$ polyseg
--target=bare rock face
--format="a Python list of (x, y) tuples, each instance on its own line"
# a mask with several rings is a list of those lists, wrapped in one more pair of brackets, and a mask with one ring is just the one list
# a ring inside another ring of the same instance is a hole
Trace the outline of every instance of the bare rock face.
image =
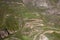
[(40, 8), (42, 7), (45, 8), (51, 8), (56, 7), (60, 7), (60, 1), (58, 0), (23, 0), (23, 2), (25, 5), (32, 6)]
[(44, 7), (48, 8), (49, 7), (48, 0), (23, 0), (23, 3), (27, 5), (31, 4), (32, 6), (39, 7)]
[(60, 8), (60, 0), (23, 0), (23, 3), (29, 7), (31, 8), (32, 7), (40, 8), (44, 10), (45, 9), (46, 9), (44, 13), (47, 15), (54, 15), (52, 14), (56, 15), (54, 14), (60, 15), (60, 10), (59, 12)]
[(40, 35), (40, 36), (39, 40), (50, 40), (44, 35)]
[(0, 30), (0, 38), (4, 38), (9, 36), (9, 35), (14, 33), (14, 31), (10, 31), (5, 29), (1, 29), (3, 30)]
[[(35, 5), (38, 7), (48, 7), (47, 1), (45, 0), (35, 0)], [(34, 5), (34, 2), (33, 3)]]
[(4, 38), (8, 36), (8, 33), (6, 31), (2, 30), (0, 32), (0, 38)]

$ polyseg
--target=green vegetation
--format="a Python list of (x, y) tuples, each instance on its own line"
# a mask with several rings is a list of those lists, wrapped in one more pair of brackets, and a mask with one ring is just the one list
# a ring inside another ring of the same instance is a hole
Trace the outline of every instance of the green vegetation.
[[(50, 8), (47, 9), (42, 7), (42, 8), (32, 7), (31, 8), (29, 7), (30, 5), (28, 6), (22, 3), (22, 0), (10, 0), (7, 2), (7, 0), (6, 1), (2, 0), (0, 1), (0, 30), (2, 30), (6, 28), (10, 32), (10, 31), (13, 31), (13, 34), (10, 34), (7, 37), (1, 38), (1, 36), (0, 36), (0, 40), (39, 40), (39, 38), (41, 34), (43, 34), (47, 36), (49, 40), (59, 40), (60, 39), (60, 15), (57, 15), (57, 13), (56, 14), (50, 14), (49, 11), (48, 14), (47, 14), (46, 10), (48, 10)], [(57, 3), (58, 1), (57, 0), (50, 0), (51, 4), (53, 4), (54, 5), (54, 3)], [(44, 34), (45, 32), (50, 30), (55, 31), (51, 33), (46, 33), (46, 34)], [(4, 1), (3, 3), (2, 1)], [(28, 20), (27, 22), (26, 20)], [(1, 31), (0, 32), (1, 33)], [(13, 2), (12, 2), (13, 1)], [(12, 3), (11, 2), (12, 2)], [(21, 3), (21, 4), (20, 4)], [(44, 13), (45, 13), (45, 14)], [(0, 34), (1, 35), (1, 34)], [(16, 39), (15, 39), (16, 38)]]

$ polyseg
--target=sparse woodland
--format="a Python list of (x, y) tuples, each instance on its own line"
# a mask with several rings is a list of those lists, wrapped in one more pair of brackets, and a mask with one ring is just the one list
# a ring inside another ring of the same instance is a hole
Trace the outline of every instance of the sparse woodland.
[(0, 40), (60, 40), (60, 0), (0, 0)]

